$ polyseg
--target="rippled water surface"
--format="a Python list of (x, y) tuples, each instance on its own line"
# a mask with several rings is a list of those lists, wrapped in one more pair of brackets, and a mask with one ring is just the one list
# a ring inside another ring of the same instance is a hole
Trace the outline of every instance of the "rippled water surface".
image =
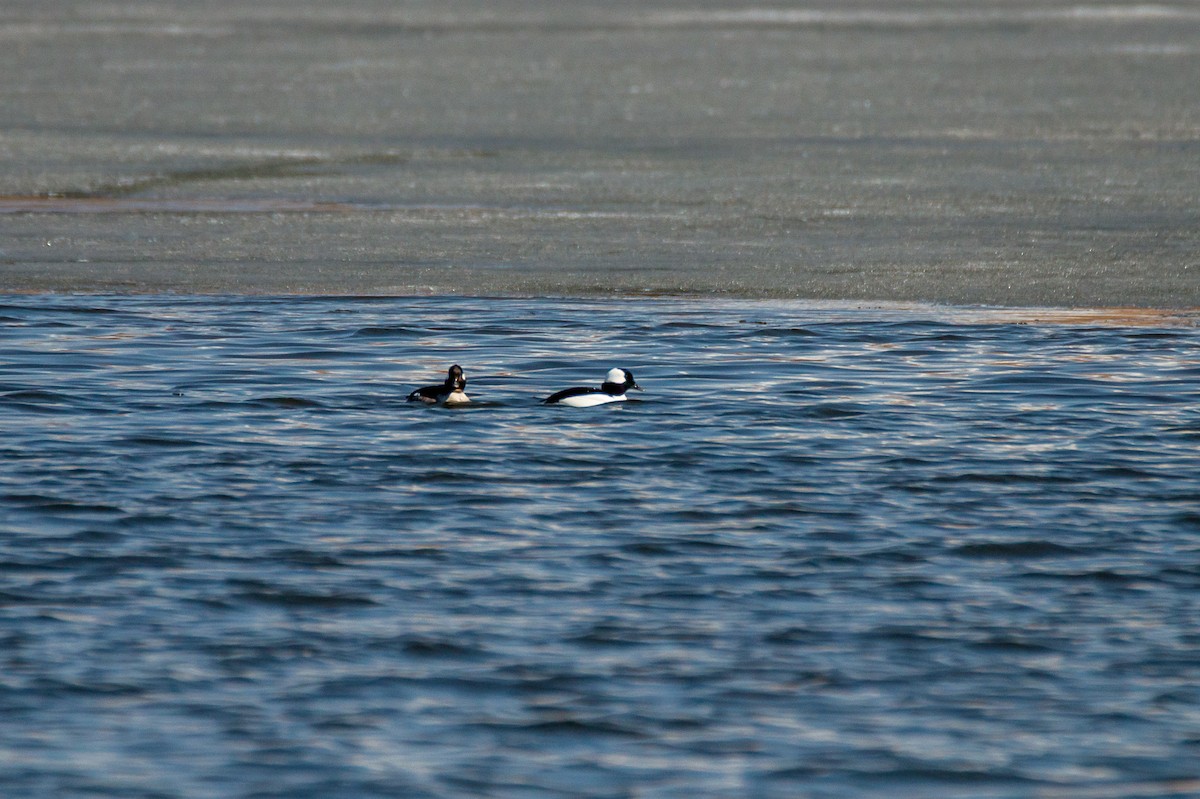
[[(262, 299), (10, 296), (0, 309), (0, 764), (6, 797), (519, 797), (1198, 796), (1200, 786), (1200, 331), (1187, 325), (1054, 324), (967, 312), (664, 300)], [(646, 391), (633, 402), (583, 410), (540, 406), (537, 400), (559, 387), (597, 383), (611, 365), (629, 368)], [(404, 396), (462, 363), (475, 404), (459, 409), (417, 406)]]

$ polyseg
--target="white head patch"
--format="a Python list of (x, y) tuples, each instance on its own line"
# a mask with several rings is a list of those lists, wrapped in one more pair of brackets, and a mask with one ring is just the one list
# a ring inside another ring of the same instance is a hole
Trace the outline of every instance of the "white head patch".
[(620, 385), (625, 383), (627, 379), (627, 375), (625, 371), (619, 368), (613, 368), (606, 374), (605, 382), (612, 383)]

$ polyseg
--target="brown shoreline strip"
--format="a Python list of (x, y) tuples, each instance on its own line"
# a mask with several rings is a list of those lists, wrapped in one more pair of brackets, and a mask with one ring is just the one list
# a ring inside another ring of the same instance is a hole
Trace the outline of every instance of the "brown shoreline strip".
[(1200, 308), (1167, 310), (1163, 309), (1131, 307), (1087, 308), (979, 308), (950, 306), (960, 322), (990, 324), (997, 323), (1016, 324), (1115, 327), (1200, 327)]

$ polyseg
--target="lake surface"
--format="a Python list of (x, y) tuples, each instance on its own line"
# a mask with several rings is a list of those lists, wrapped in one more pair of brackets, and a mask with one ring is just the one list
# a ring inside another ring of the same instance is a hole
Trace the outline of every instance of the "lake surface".
[[(1076, 315), (699, 300), (574, 300), (202, 298), (195, 297), (9, 296), (0, 307), (0, 764), (6, 797), (1027, 797), (1197, 796), (1200, 780), (1200, 332), (1187, 317), (1122, 324)], [(611, 365), (629, 368), (646, 391), (633, 402), (581, 410), (538, 403), (559, 387), (598, 383)], [(412, 388), (440, 380), (451, 362), (465, 368), (474, 405), (454, 410), (404, 402)]]

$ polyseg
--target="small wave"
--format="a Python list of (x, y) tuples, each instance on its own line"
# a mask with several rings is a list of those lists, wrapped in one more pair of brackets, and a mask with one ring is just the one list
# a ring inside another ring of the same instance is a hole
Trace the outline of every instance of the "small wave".
[(1146, 574), (1136, 574), (1121, 572), (1107, 568), (1098, 568), (1067, 571), (1038, 571), (1037, 576), (1042, 579), (1051, 579), (1072, 582), (1091, 582), (1116, 586), (1128, 586), (1140, 583), (1156, 582), (1160, 578)]
[[(11, 310), (21, 310), (27, 312), (33, 312), (39, 315), (60, 314), (65, 316), (80, 315), (88, 316), (93, 315), (131, 315), (129, 311), (121, 309), (86, 304), (89, 298), (83, 298), (84, 304), (78, 304), (51, 302), (29, 306), (14, 304), (2, 304), (0, 308)], [(70, 326), (68, 322), (55, 320), (45, 320), (49, 323), (54, 323), (59, 326)]]
[(987, 651), (1026, 653), (1045, 653), (1058, 651), (1058, 648), (1049, 644), (1005, 635), (989, 637), (981, 641), (970, 643), (971, 648)]
[(39, 694), (51, 697), (66, 695), (98, 695), (114, 697), (133, 697), (146, 695), (149, 689), (143, 686), (130, 683), (100, 680), (67, 679), (44, 677), (34, 681), (32, 690), (36, 690)]
[(321, 569), (342, 568), (348, 566), (344, 561), (327, 553), (303, 549), (288, 549), (273, 554), (272, 558), (280, 562), (311, 568)]
[[(420, 472), (414, 475), (414, 480), (419, 484), (432, 486), (437, 485), (473, 485), (479, 482), (479, 477), (469, 469), (464, 468), (462, 471), (439, 469)], [(500, 503), (518, 500), (514, 497), (489, 497), (489, 501)], [(446, 410), (453, 410), (451, 407)]]
[(475, 728), (496, 731), (522, 731), (552, 734), (556, 736), (613, 736), (627, 738), (645, 738), (645, 732), (640, 728), (615, 722), (610, 720), (563, 715), (557, 718), (522, 720), (494, 719), (478, 720), (469, 725)]
[(1023, 540), (1019, 541), (984, 542), (965, 544), (952, 548), (950, 552), (966, 557), (988, 559), (1027, 559), (1065, 557), (1086, 554), (1088, 551), (1048, 541)]
[(971, 471), (959, 473), (938, 475), (927, 478), (929, 482), (945, 484), (968, 483), (978, 483), (1002, 485), (1031, 484), (1062, 485), (1076, 483), (1083, 479), (1081, 476), (1039, 473), (998, 472), (992, 473)]
[(320, 607), (371, 606), (379, 604), (375, 599), (355, 594), (328, 592), (303, 591), (286, 587), (281, 587), (256, 581), (234, 580), (231, 584), (237, 589), (233, 595), (244, 600), (264, 604), (292, 607)]
[(120, 443), (137, 447), (160, 448), (189, 448), (205, 446), (205, 442), (196, 439), (149, 434), (136, 434), (122, 439)]
[(35, 413), (43, 415), (56, 415), (74, 413), (79, 410), (79, 403), (78, 399), (70, 395), (57, 392), (42, 390), (19, 390), (0, 395), (0, 406), (6, 406), (14, 411)]
[(760, 327), (738, 334), (739, 337), (750, 338), (764, 337), (771, 338), (798, 337), (815, 337), (820, 335), (819, 333), (810, 329), (802, 327)]
[(794, 645), (817, 645), (829, 642), (833, 638), (827, 631), (800, 626), (787, 626), (773, 631), (764, 636), (764, 641), (771, 644)]
[(401, 548), (387, 547), (364, 549), (365, 548), (350, 547), (341, 551), (342, 557), (352, 562), (360, 561), (369, 562), (380, 560), (421, 560), (444, 561), (452, 558), (452, 553), (446, 549), (434, 546), (417, 546), (410, 548)]
[(231, 353), (230, 357), (245, 360), (285, 361), (291, 360), (306, 361), (331, 361), (347, 357), (347, 353), (341, 350), (327, 349), (289, 350), (274, 351), (252, 351)]
[(323, 403), (309, 398), (288, 396), (266, 396), (247, 401), (245, 404), (260, 407), (282, 409), (307, 409), (324, 407)]
[(833, 404), (813, 405), (807, 409), (805, 415), (820, 419), (846, 419), (864, 415), (867, 411), (863, 408), (849, 405)]
[(74, 399), (69, 395), (50, 391), (35, 389), (28, 390), (18, 390), (4, 394), (3, 398), (7, 400), (11, 400), (34, 403), (69, 403)]
[(1186, 526), (1200, 528), (1200, 512), (1193, 511), (1189, 511), (1178, 514), (1174, 518), (1175, 523)]
[(647, 634), (643, 631), (627, 625), (610, 622), (601, 622), (595, 624), (587, 630), (569, 639), (574, 643), (590, 646), (617, 647), (630, 647), (644, 645), (647, 641)]
[(1082, 390), (1091, 396), (1101, 396), (1111, 393), (1107, 383), (1088, 377), (1078, 377), (1070, 375), (1028, 371), (1023, 370), (1009, 373), (988, 376), (973, 380), (965, 387), (968, 392), (976, 389), (989, 388), (1020, 389), (1025, 396), (1052, 396), (1059, 395), (1077, 397)]
[(667, 330), (678, 330), (699, 331), (712, 329), (718, 325), (710, 322), (699, 322), (688, 320), (671, 320), (657, 325), (658, 329)]
[[(667, 540), (646, 540), (631, 542), (620, 546), (619, 551), (633, 555), (655, 557), (678, 555), (694, 552), (733, 550), (745, 549), (741, 545), (724, 542), (708, 537), (698, 537)], [(684, 521), (711, 520), (711, 514), (706, 513), (694, 518), (686, 516), (682, 517)]]
[(109, 530), (86, 528), (73, 534), (71, 538), (73, 541), (81, 543), (109, 543), (119, 541), (123, 536), (119, 533)]
[(173, 555), (145, 553), (133, 553), (129, 554), (90, 554), (68, 555), (40, 564), (44, 569), (76, 574), (86, 573), (94, 576), (99, 575), (107, 577), (135, 569), (167, 569), (179, 565), (179, 559)]
[(361, 338), (417, 338), (428, 334), (428, 330), (399, 325), (373, 325), (360, 328), (352, 333), (350, 337)]
[(105, 503), (85, 500), (77, 501), (59, 496), (30, 493), (11, 493), (0, 496), (0, 500), (18, 505), (28, 509), (41, 511), (85, 513), (118, 514), (124, 512), (121, 508)]
[(646, 738), (646, 732), (638, 727), (601, 719), (570, 717), (563, 717), (530, 722), (520, 726), (530, 731), (557, 734), (594, 736), (592, 735), (614, 736), (626, 738)]
[(458, 642), (443, 638), (423, 636), (411, 636), (401, 640), (400, 647), (405, 654), (421, 657), (448, 657), (461, 658), (465, 656), (479, 654), (480, 650), (475, 647), (465, 645)]

